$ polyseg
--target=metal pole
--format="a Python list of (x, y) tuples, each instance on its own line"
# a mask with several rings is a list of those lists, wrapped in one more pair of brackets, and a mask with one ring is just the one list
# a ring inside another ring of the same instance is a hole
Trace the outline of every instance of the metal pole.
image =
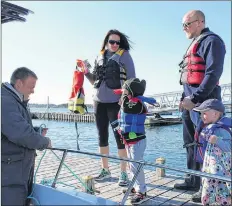
[(144, 165), (142, 161), (141, 163), (139, 163), (137, 170), (128, 188), (120, 204), (120, 205), (124, 205), (128, 197), (130, 192), (131, 192), (132, 187), (133, 187), (139, 173), (143, 167)]
[(128, 162), (142, 163), (145, 165), (150, 166), (167, 169), (184, 173), (192, 174), (193, 175), (200, 176), (208, 178), (212, 178), (217, 179), (228, 182), (231, 182), (231, 179), (229, 178), (217, 175), (210, 174), (198, 171), (188, 169), (178, 168), (172, 168), (165, 165), (158, 164), (154, 163), (152, 163), (145, 161), (137, 161), (126, 158), (120, 158), (116, 156), (106, 155), (104, 155), (96, 153), (87, 152), (79, 150), (69, 150), (58, 148), (50, 148), (48, 149), (60, 151), (65, 151), (73, 153), (85, 154), (87, 155), (100, 157), (104, 157), (117, 160), (122, 160)]
[(47, 98), (47, 110), (46, 108), (47, 112), (47, 117), (49, 120), (49, 113), (48, 115), (49, 111), (49, 95)]
[(56, 183), (60, 172), (63, 165), (63, 163), (67, 154), (67, 150), (66, 149), (63, 153), (62, 160), (61, 161), (58, 169), (54, 180), (51, 187), (55, 188)]

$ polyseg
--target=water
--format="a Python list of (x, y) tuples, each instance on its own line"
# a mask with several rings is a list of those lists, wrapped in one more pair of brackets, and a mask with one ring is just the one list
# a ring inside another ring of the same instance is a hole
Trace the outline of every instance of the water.
[[(165, 157), (167, 166), (173, 167), (186, 168), (186, 151), (183, 147), (182, 128), (182, 123), (177, 125), (165, 126), (146, 128), (147, 140), (147, 147), (145, 153), (144, 160), (154, 162), (156, 158), (161, 157)], [(53, 147), (61, 148), (72, 149), (76, 150), (77, 146), (76, 141), (76, 132), (74, 122), (53, 121), (43, 120), (33, 120), (34, 126), (38, 126), (43, 123), (49, 128), (47, 136), (51, 138)], [(79, 122), (78, 125), (78, 130), (80, 134), (79, 141), (80, 149), (83, 151), (93, 152), (98, 153), (98, 140), (97, 131), (95, 123), (83, 123)], [(110, 130), (109, 137), (110, 155), (117, 155), (117, 151), (116, 142), (114, 138), (113, 133), (111, 129)], [(51, 108), (49, 112), (68, 112), (67, 108)], [(47, 110), (44, 108), (31, 108), (31, 112), (36, 110), (42, 112)], [(175, 172), (170, 172), (171, 173), (177, 173)]]

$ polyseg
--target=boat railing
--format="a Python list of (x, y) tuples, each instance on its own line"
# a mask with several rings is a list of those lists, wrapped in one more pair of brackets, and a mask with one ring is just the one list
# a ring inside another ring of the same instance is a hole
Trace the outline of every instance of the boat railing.
[(216, 175), (198, 171), (188, 169), (180, 168), (174, 168), (163, 164), (155, 163), (150, 162), (142, 160), (141, 161), (137, 161), (130, 159), (126, 158), (122, 158), (112, 155), (105, 155), (97, 153), (89, 152), (85, 151), (68, 149), (56, 148), (50, 148), (49, 150), (57, 156), (55, 152), (53, 151), (58, 151), (62, 152), (62, 158), (60, 159), (60, 163), (58, 168), (54, 179), (51, 186), (54, 188), (57, 182), (58, 178), (68, 152), (69, 153), (75, 153), (92, 156), (97, 157), (103, 157), (115, 160), (118, 160), (128, 162), (133, 162), (138, 164), (137, 170), (136, 173), (131, 181), (127, 190), (120, 203), (118, 204), (123, 205), (124, 205), (126, 201), (133, 186), (139, 173), (144, 166), (149, 166), (157, 168), (161, 168), (165, 169), (179, 172), (197, 176), (216, 179), (226, 182), (231, 182), (231, 179), (227, 177)]

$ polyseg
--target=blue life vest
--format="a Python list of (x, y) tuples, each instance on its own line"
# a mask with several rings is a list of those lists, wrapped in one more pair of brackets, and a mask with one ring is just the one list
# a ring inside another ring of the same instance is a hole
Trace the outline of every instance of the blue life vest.
[(121, 110), (120, 111), (119, 127), (120, 129), (123, 133), (133, 132), (136, 133), (140, 133), (144, 134), (145, 133), (145, 129), (144, 124), (146, 118), (146, 114), (130, 114), (126, 113)]
[(119, 129), (122, 135), (126, 142), (135, 142), (140, 140), (146, 138), (145, 133), (145, 127), (144, 125), (146, 117), (147, 110), (146, 106), (143, 101), (145, 97), (140, 96), (135, 98), (136, 99), (142, 103), (146, 110), (146, 112), (141, 114), (134, 114), (126, 113), (122, 110), (124, 109), (120, 109), (118, 122), (119, 124)]
[[(203, 128), (199, 135), (197, 142), (200, 144), (194, 148), (195, 152), (194, 151), (195, 156), (195, 160), (200, 163), (203, 163), (204, 159), (205, 152), (210, 136), (213, 135), (218, 128), (222, 128), (229, 132), (231, 135), (232, 133), (230, 129), (231, 127), (232, 129), (232, 119), (227, 117), (222, 117), (219, 121), (213, 124), (211, 124)], [(202, 125), (199, 126), (197, 130), (199, 131), (202, 126)]]
[(118, 119), (110, 123), (113, 128), (113, 130), (119, 132), (120, 134), (126, 142), (135, 142), (140, 140), (146, 138), (145, 133), (145, 127), (144, 125), (147, 113), (147, 108), (145, 104), (146, 103), (154, 105), (157, 101), (153, 98), (146, 97), (142, 96), (138, 96), (133, 98), (135, 99), (133, 100), (141, 102), (144, 108), (143, 113), (139, 114), (124, 113), (123, 109), (120, 109), (118, 117)]

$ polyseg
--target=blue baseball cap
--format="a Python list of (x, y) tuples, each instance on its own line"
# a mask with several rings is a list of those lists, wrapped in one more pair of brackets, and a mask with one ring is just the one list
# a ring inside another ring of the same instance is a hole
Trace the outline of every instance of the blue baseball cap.
[(211, 109), (224, 113), (225, 112), (225, 108), (222, 102), (216, 99), (209, 99), (205, 101), (199, 106), (194, 108), (193, 110), (199, 112), (203, 112), (207, 111)]

